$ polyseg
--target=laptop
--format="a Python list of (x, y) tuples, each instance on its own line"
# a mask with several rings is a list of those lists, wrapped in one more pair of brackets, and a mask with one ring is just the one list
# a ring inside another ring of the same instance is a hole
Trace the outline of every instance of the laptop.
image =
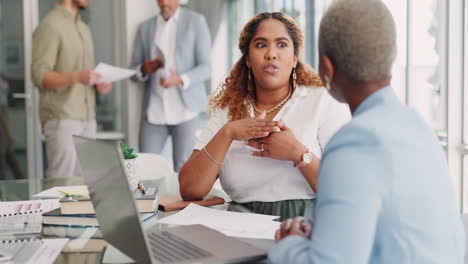
[(74, 143), (85, 182), (88, 187), (90, 195), (104, 239), (138, 263), (225, 263), (248, 262), (265, 259), (267, 250), (258, 248), (232, 237), (227, 236), (217, 231), (201, 225), (178, 226), (167, 228), (154, 228), (144, 230), (136, 208), (134, 198), (128, 183), (123, 163), (123, 157), (118, 142), (102, 141), (73, 136)]

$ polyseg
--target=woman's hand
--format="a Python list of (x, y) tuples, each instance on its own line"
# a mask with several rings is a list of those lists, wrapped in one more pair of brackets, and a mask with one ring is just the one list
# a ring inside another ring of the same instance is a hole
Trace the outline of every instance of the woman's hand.
[(281, 223), (280, 229), (277, 230), (275, 234), (275, 241), (278, 242), (288, 236), (292, 235), (296, 235), (301, 236), (305, 238), (310, 239), (311, 232), (312, 228), (311, 224), (305, 222), (303, 217), (296, 217), (293, 219), (287, 219)]
[(307, 148), (300, 142), (297, 139), (291, 129), (286, 126), (283, 121), (280, 121), (280, 132), (275, 133), (271, 133), (268, 137), (256, 139), (249, 140), (247, 144), (248, 145), (255, 148), (261, 150), (252, 152), (252, 156), (264, 157), (268, 157), (274, 159), (280, 160), (291, 161), (295, 164), (301, 160), (303, 154), (307, 152)]
[(264, 113), (259, 116), (255, 118), (250, 117), (239, 120), (229, 122), (224, 128), (227, 132), (230, 137), (234, 140), (248, 140), (257, 138), (261, 138), (265, 137), (269, 135), (273, 132), (280, 131), (280, 122), (276, 121), (266, 120), (265, 119), (266, 114)]

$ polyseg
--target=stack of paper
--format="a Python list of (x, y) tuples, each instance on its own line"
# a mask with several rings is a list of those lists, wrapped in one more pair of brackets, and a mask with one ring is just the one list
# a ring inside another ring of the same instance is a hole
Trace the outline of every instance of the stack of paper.
[(29, 201), (0, 202), (0, 236), (11, 235), (18, 235), (40, 233), (42, 226), (42, 213), (52, 210), (59, 207), (59, 203), (58, 200), (33, 200)]
[(3, 216), (19, 214), (24, 214), (38, 212), (46, 212), (54, 209), (59, 207), (59, 203), (57, 199), (52, 200), (34, 200), (20, 201), (4, 202), (0, 202), (0, 216)]
[(232, 212), (207, 208), (195, 204), (191, 204), (178, 213), (160, 220), (158, 223), (181, 225), (186, 225), (201, 224), (218, 231), (226, 235), (231, 236), (248, 238), (269, 239), (273, 240), (275, 232), (280, 228), (280, 222), (272, 221), (278, 218), (278, 216), (273, 216), (257, 214)]
[(16, 239), (0, 240), (0, 246), (1, 256), (0, 263), (13, 263), (36, 264), (47, 264), (54, 263), (64, 247), (69, 240), (68, 238), (64, 239), (40, 239), (31, 238), (27, 239)]

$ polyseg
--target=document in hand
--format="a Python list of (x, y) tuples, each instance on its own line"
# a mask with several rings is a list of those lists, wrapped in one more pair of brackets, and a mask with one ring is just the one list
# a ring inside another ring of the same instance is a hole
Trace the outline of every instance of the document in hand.
[(279, 229), (281, 223), (272, 220), (279, 218), (275, 216), (247, 213), (242, 213), (234, 212), (212, 209), (197, 205), (192, 203), (184, 209), (176, 214), (169, 216), (158, 221), (158, 223), (181, 225), (187, 225), (200, 224), (218, 231), (229, 236), (249, 238), (268, 239), (273, 240), (276, 230)]
[(99, 83), (110, 83), (126, 79), (136, 74), (136, 71), (117, 67), (103, 63), (99, 63), (95, 69), (95, 71), (102, 75), (102, 77), (96, 82)]

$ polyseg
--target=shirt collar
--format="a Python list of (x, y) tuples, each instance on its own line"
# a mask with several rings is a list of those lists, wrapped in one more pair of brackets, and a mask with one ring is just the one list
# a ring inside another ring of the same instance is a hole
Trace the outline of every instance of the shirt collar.
[(72, 16), (74, 15), (72, 14), (59, 4), (57, 4), (55, 9), (59, 11), (65, 18), (70, 19), (77, 22), (78, 21), (80, 21), (80, 16), (78, 11), (76, 17)]
[(162, 16), (160, 13), (158, 16), (158, 22), (161, 23), (165, 23), (172, 22), (172, 21), (176, 23), (178, 22), (179, 15), (180, 11), (180, 8), (177, 8), (173, 15), (169, 18), (170, 19), (166, 21)]
[(385, 87), (380, 89), (376, 91), (367, 97), (357, 108), (353, 114), (353, 116), (356, 116), (368, 110), (373, 107), (386, 101), (389, 101), (398, 100), (391, 86), (387, 86)]

